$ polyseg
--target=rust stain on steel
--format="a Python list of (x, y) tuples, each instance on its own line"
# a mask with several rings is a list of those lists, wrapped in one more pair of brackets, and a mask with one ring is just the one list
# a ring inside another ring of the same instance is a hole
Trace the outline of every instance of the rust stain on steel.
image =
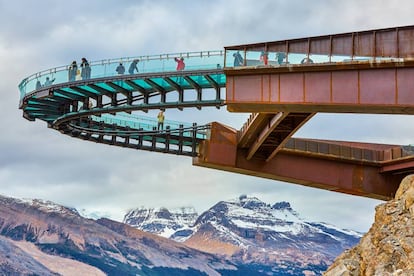
[(354, 170), (353, 168), (352, 183), (352, 189), (357, 191), (361, 191), (361, 193), (364, 189), (363, 190), (364, 176), (364, 170), (363, 166), (355, 166)]

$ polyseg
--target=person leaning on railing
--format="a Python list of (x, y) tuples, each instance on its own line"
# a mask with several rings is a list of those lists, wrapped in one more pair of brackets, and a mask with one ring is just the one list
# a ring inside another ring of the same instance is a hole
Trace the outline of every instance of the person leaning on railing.
[(129, 74), (134, 74), (135, 70), (138, 74), (139, 71), (137, 65), (139, 61), (139, 59), (134, 59), (132, 63), (130, 65), (128, 70)]
[(45, 87), (48, 86), (52, 85), (55, 80), (54, 78), (52, 79), (51, 79), (48, 77), (46, 77), (46, 80), (43, 86)]

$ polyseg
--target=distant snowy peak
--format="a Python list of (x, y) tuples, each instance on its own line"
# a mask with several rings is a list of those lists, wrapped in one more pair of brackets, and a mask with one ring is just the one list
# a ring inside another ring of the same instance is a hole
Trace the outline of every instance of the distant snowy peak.
[(350, 248), (359, 241), (361, 235), (353, 231), (340, 229), (325, 223), (317, 223), (309, 222), (301, 218), (298, 213), (294, 211), (289, 202), (284, 201), (268, 204), (255, 197), (250, 197), (243, 195), (237, 198), (219, 202), (203, 213), (198, 218), (194, 211), (186, 209), (173, 212), (164, 208), (156, 209), (141, 208), (130, 211), (125, 217), (124, 222), (136, 228), (182, 242), (186, 245), (210, 253), (224, 255), (244, 264), (249, 262), (266, 264), (272, 266), (276, 263), (290, 262), (294, 260), (299, 263), (306, 264), (310, 263), (322, 266), (334, 258), (345, 249)]
[(64, 215), (72, 215), (79, 216), (79, 214), (75, 208), (66, 207), (47, 200), (37, 199), (15, 199), (16, 203), (26, 204), (39, 210), (46, 213), (56, 213)]
[(146, 223), (156, 221), (167, 221), (176, 220), (182, 222), (186, 224), (190, 224), (194, 223), (194, 217), (197, 217), (198, 215), (196, 211), (193, 207), (184, 207), (176, 209), (169, 210), (163, 207), (159, 208), (146, 208), (143, 207), (131, 210), (126, 214), (124, 218), (124, 222), (129, 221), (134, 221), (138, 225), (141, 223)]
[(273, 206), (262, 201), (255, 197), (249, 197), (246, 195), (241, 195), (239, 198), (230, 200), (223, 202), (239, 206), (243, 208), (252, 210), (263, 209), (285, 210), (290, 212), (295, 213), (291, 207), (290, 203), (285, 201), (275, 203)]
[(125, 216), (123, 222), (130, 225), (135, 228), (145, 231), (158, 234), (164, 237), (181, 240), (183, 238), (179, 235), (185, 233), (185, 237), (192, 233), (190, 229), (199, 215), (193, 207), (185, 207), (169, 210), (166, 208), (141, 208), (130, 210)]
[(220, 224), (225, 223), (223, 224), (243, 225), (243, 228), (252, 228), (263, 227), (267, 228), (271, 225), (289, 223), (289, 224), (303, 222), (299, 217), (297, 213), (293, 210), (288, 202), (282, 202), (276, 203), (272, 206), (269, 204), (265, 203), (254, 197), (248, 197), (243, 195), (238, 198), (226, 201), (221, 201), (205, 212), (200, 216), (196, 222), (196, 224), (200, 224), (208, 222), (216, 222)]
[(256, 208), (265, 207), (267, 204), (255, 197), (249, 197), (246, 195), (241, 195), (236, 199), (232, 199), (227, 201), (228, 203), (237, 205), (244, 208), (248, 209), (252, 209)]

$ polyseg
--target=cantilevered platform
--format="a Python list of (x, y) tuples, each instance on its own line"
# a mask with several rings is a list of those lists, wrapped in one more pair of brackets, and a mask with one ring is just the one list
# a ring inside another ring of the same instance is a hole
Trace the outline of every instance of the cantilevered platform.
[[(392, 28), (224, 47), (225, 50), (133, 57), (90, 62), (91, 76), (83, 79), (79, 73), (73, 81), (68, 79), (69, 65), (43, 71), (28, 77), (20, 83), (20, 107), (26, 120), (44, 120), (49, 127), (71, 136), (95, 142), (137, 149), (192, 156), (194, 165), (252, 175), (345, 193), (380, 199), (391, 199), (404, 175), (414, 172), (414, 151), (408, 146), (292, 138), (295, 132), (319, 112), (393, 114), (414, 114), (414, 26)], [(196, 111), (206, 107), (219, 107), (226, 106), (230, 112), (244, 112), (253, 113), (240, 131), (217, 123), (202, 125), (193, 123), (166, 122), (166, 129), (157, 131), (156, 122), (137, 114), (153, 109), (192, 109)], [(128, 67), (134, 60), (138, 60), (139, 73), (117, 75), (115, 69), (121, 63)], [(185, 60), (185, 69), (177, 71), (175, 59)], [(55, 82), (41, 86), (47, 77)], [(221, 89), (226, 88), (225, 97)]]

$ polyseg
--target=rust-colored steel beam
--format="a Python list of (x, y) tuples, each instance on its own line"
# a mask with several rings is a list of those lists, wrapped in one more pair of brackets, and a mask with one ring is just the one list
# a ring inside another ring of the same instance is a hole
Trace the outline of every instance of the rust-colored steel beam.
[(306, 123), (314, 114), (308, 113), (294, 113), (280, 112), (275, 114), (269, 113), (256, 113), (252, 114), (242, 128), (238, 133), (238, 147), (241, 148), (247, 149), (247, 154), (246, 159), (249, 160), (253, 158), (260, 158), (268, 161), (273, 158), (276, 154), (302, 125)]
[(287, 68), (233, 69), (224, 70), (227, 78), (226, 91), (226, 103), (229, 111), (240, 112), (273, 113), (282, 112), (307, 112), (311, 113), (320, 112), (349, 113), (398, 114), (414, 114), (414, 99), (412, 89), (414, 85), (414, 62), (397, 63), (393, 62), (386, 62), (382, 64), (358, 64), (339, 66), (324, 65), (300, 66), (292, 66), (289, 71)]
[(260, 131), (250, 147), (248, 151), (247, 157), (247, 160), (250, 160), (263, 144), (269, 136), (280, 123), (287, 115), (287, 113), (280, 112), (276, 114), (272, 114), (264, 127), (260, 129)]
[(265, 159), (267, 161), (271, 160), (283, 147), (290, 137), (315, 114), (309, 113), (293, 113), (281, 112), (270, 117), (267, 124), (259, 129), (257, 137), (250, 146), (247, 155), (247, 160), (254, 158), (252, 157)]
[(247, 51), (261, 51), (293, 53), (318, 54), (331, 56), (335, 55), (352, 56), (377, 57), (414, 58), (414, 45), (412, 42), (414, 39), (414, 26), (404, 26), (398, 27), (337, 34), (319, 36), (277, 41), (230, 46), (225, 47), (226, 51), (232, 50)]
[(245, 148), (250, 146), (256, 139), (259, 134), (259, 133), (263, 127), (267, 124), (269, 120), (275, 114), (269, 113), (252, 113), (241, 129), (238, 133), (238, 143), (239, 147)]
[[(192, 160), (195, 165), (202, 166), (284, 181), (346, 193), (380, 199), (388, 199), (393, 196), (401, 180), (406, 174), (414, 172), (414, 152), (401, 146), (290, 138), (294, 132), (317, 112), (351, 113), (402, 114), (414, 114), (414, 98), (412, 93), (414, 85), (414, 26), (400, 27), (260, 43), (224, 47), (226, 51), (244, 51), (244, 66), (234, 68), (226, 67), (224, 71), (226, 75), (226, 102), (229, 112), (254, 112), (240, 132), (218, 124), (213, 124), (210, 139), (203, 142), (200, 147), (200, 155)], [(284, 63), (254, 64), (246, 62), (248, 52), (284, 53), (286, 59)], [(290, 64), (289, 54), (299, 54), (307, 56), (314, 55), (323, 55), (329, 57), (325, 62), (310, 64)], [(289, 113), (305, 116), (291, 128), (282, 123), (289, 118)], [(339, 56), (345, 57), (342, 62), (332, 62)]]
[(400, 161), (403, 154), (396, 149), (401, 151), (401, 147), (394, 145), (387, 145), (363, 143), (353, 143), (349, 142), (312, 140), (300, 139), (303, 143), (292, 138), (282, 150), (272, 159), (268, 161), (257, 159), (246, 160), (247, 153), (245, 149), (238, 148), (237, 130), (216, 123), (212, 123), (210, 138), (201, 144), (199, 150), (199, 156), (193, 159), (193, 165), (206, 167), (282, 181), (349, 194), (384, 200), (392, 198), (395, 193), (402, 178), (407, 174), (407, 170), (414, 171), (414, 163), (407, 163), (406, 172), (401, 174), (400, 167), (392, 169), (386, 165)]

